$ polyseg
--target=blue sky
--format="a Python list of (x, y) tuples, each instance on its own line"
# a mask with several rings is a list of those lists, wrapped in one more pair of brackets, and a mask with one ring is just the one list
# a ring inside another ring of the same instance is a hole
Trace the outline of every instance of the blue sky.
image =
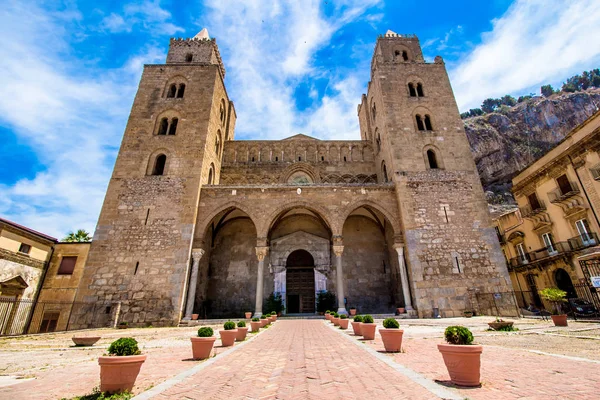
[(359, 139), (356, 107), (369, 79), (369, 65), (376, 37), (389, 29), (399, 33), (417, 33), (428, 61), (437, 55), (444, 57), (459, 106), (463, 112), (488, 97), (538, 92), (540, 84), (558, 84), (571, 75), (600, 65), (600, 3), (596, 0), (494, 0), (484, 1), (348, 0), (308, 1), (247, 0), (167, 1), (149, 0), (125, 1), (47, 1), (5, 0), (0, 11), (0, 82), (4, 90), (0, 100), (0, 155), (3, 161), (0, 171), (0, 216), (60, 238), (68, 231), (83, 228), (93, 232), (144, 63), (164, 63), (170, 37), (192, 37), (205, 26), (217, 40), (227, 71), (226, 84), (237, 111), (236, 139), (279, 139), (299, 132), (325, 139)]

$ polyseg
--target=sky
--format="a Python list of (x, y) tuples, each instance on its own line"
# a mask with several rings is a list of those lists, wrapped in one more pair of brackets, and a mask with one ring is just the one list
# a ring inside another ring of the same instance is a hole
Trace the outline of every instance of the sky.
[(204, 26), (217, 41), (227, 72), (225, 83), (237, 112), (235, 139), (278, 139), (301, 133), (324, 139), (360, 139), (356, 108), (369, 80), (370, 62), (377, 35), (392, 32), (418, 34), (426, 61), (431, 62), (436, 55), (443, 56), (461, 112), (479, 105), (484, 98), (537, 93), (543, 83), (558, 86), (569, 76), (600, 65), (600, 0), (469, 0), (461, 1), (439, 0), (324, 0), (237, 0), (173, 1), (145, 0), (55, 1), (4, 0), (0, 15), (0, 120), (0, 216), (61, 239), (67, 232), (81, 228), (93, 233), (144, 64), (164, 63), (170, 37), (194, 37)]

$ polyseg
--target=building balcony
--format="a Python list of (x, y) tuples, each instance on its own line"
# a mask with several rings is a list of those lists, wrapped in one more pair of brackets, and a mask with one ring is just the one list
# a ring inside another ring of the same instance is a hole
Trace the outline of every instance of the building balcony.
[(523, 207), (519, 207), (520, 211), (523, 218), (531, 218), (541, 213), (545, 213), (547, 209), (545, 204), (544, 202), (540, 200), (537, 205), (533, 207), (529, 204)]
[(593, 178), (600, 181), (600, 164), (598, 164), (590, 168), (590, 172), (591, 172)]
[(594, 246), (599, 244), (598, 235), (594, 232), (581, 235), (577, 236), (568, 240), (570, 246), (574, 251), (583, 249)]
[(551, 203), (559, 203), (567, 201), (573, 197), (580, 194), (580, 191), (576, 182), (568, 181), (568, 183), (560, 186), (548, 193), (549, 198)]

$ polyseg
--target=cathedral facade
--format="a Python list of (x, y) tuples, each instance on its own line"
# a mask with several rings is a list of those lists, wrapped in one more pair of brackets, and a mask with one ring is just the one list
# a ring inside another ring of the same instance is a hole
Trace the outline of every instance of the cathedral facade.
[(225, 86), (225, 68), (215, 41), (204, 30), (192, 39), (172, 39), (165, 64), (145, 66), (95, 233), (77, 298), (80, 303), (106, 303), (106, 315), (90, 315), (82, 305), (72, 327), (100, 325), (112, 314), (131, 324), (173, 325), (195, 313), (203, 318), (239, 316), (248, 310), (260, 315), (269, 294), (281, 294), (287, 313), (315, 313), (315, 297), (324, 289), (336, 294), (339, 312), (354, 306), (361, 313), (393, 313), (399, 306), (420, 317), (461, 315), (466, 310), (477, 310), (475, 293), (506, 293), (512, 291), (508, 274), (444, 64), (439, 55), (434, 62), (425, 62), (417, 36), (389, 32), (377, 38), (371, 65), (371, 81), (357, 108), (360, 125), (360, 141), (326, 141), (300, 134), (281, 140), (234, 140), (236, 113)]

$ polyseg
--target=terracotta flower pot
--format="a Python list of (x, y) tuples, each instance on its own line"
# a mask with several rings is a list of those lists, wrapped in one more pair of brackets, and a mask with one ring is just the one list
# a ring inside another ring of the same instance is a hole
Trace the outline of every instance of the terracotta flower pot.
[(192, 314), (191, 319), (193, 320), (197, 320), (199, 316), (199, 314)]
[(277, 319), (277, 315), (272, 315), (271, 317), (273, 320), (274, 323)]
[(361, 322), (356, 322), (352, 321), (351, 323), (353, 330), (355, 336), (362, 336), (361, 327)]
[(397, 308), (397, 310), (398, 314), (402, 314), (405, 313), (405, 309), (406, 308), (401, 307)]
[(483, 347), (480, 345), (462, 345), (438, 344), (438, 349), (442, 354), (444, 361), (449, 373), (452, 383), (462, 386), (480, 386), (480, 357)]
[(566, 313), (562, 315), (551, 315), (552, 321), (553, 321), (555, 326), (568, 326), (567, 317)]
[(513, 326), (513, 322), (511, 321), (503, 321), (501, 322), (489, 322), (488, 325), (490, 328), (497, 331), (498, 330), (505, 327), (511, 327)]
[(245, 312), (245, 318), (247, 319), (251, 319), (252, 315), (252, 312)]
[(101, 337), (99, 336), (74, 336), (73, 335), (72, 340), (77, 346), (91, 346), (95, 344)]
[(403, 331), (402, 329), (392, 328), (380, 328), (379, 330), (386, 352), (400, 352), (402, 343)]
[(237, 330), (236, 341), (240, 342), (244, 341), (247, 335), (248, 329), (248, 327), (238, 327)]
[(265, 319), (260, 318), (261, 328), (266, 326), (269, 322), (269, 319), (265, 318)]
[(132, 391), (137, 377), (142, 365), (146, 359), (146, 355), (136, 355), (132, 356), (102, 356), (97, 359), (100, 366), (100, 392), (116, 393), (126, 391)]
[(262, 325), (260, 321), (253, 321), (249, 324), (251, 324), (251, 332), (259, 332), (259, 330)]
[(200, 359), (200, 360), (209, 358), (215, 341), (216, 337), (212, 336), (210, 337), (191, 337), (190, 340), (191, 340), (193, 357), (195, 359)]
[(224, 347), (226, 347), (233, 346), (236, 338), (237, 336), (237, 329), (233, 329), (229, 330), (220, 330), (219, 332), (223, 348)]
[(346, 317), (346, 319), (339, 319), (339, 325), (341, 329), (347, 329), (348, 327), (349, 321)]
[(356, 309), (351, 308), (349, 311), (351, 316), (355, 316), (356, 314)]
[(325, 316), (326, 320), (330, 320), (331, 316), (330, 314), (325, 314)]
[(372, 340), (375, 338), (375, 334), (377, 325), (374, 323), (361, 323), (361, 333), (364, 339), (367, 340)]
[(274, 323), (276, 319), (276, 316), (271, 316), (273, 315), (269, 316), (267, 319), (269, 320), (269, 323)]
[(338, 318), (334, 317), (333, 316), (332, 321), (334, 326), (339, 326), (339, 320), (340, 320), (338, 316)]

